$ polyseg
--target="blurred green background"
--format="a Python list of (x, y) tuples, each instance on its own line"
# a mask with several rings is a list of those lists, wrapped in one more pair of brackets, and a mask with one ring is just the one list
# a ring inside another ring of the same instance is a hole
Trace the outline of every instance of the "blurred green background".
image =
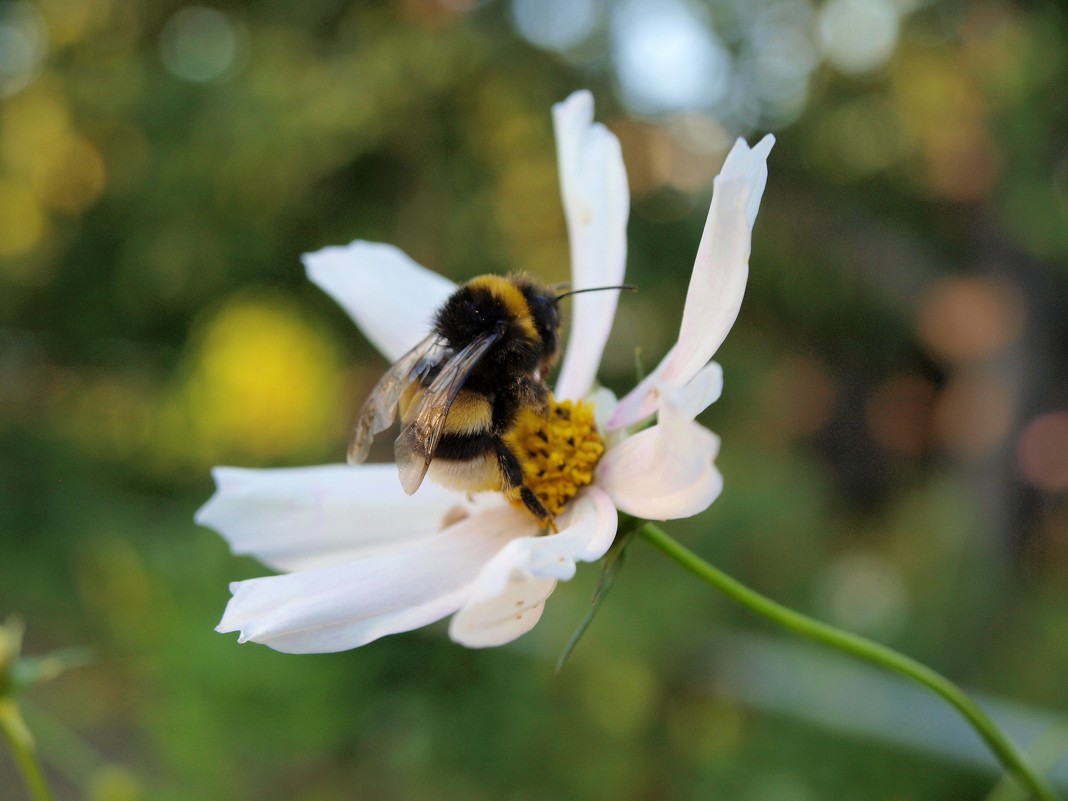
[[(777, 132), (743, 313), (718, 357), (726, 369), (726, 394), (703, 418), (721, 437), (726, 491), (706, 514), (668, 529), (701, 554), (775, 598), (901, 649), (978, 691), (1058, 716), (1068, 703), (1068, 21), (1065, 4), (902, 0), (410, 0), (225, 3), (209, 7), (150, 0), (0, 1), (0, 610), (25, 616), (28, 653), (87, 644), (97, 659), (23, 697), (50, 778), (60, 799), (512, 799), (739, 799), (746, 801), (985, 799), (996, 773), (973, 760), (977, 742), (892, 682), (872, 683), (769, 629), (638, 544), (606, 605), (559, 678), (551, 666), (588, 604), (598, 567), (557, 589), (538, 628), (509, 647), (474, 653), (448, 642), (440, 625), (333, 656), (286, 656), (212, 632), (228, 597), (227, 581), (265, 573), (191, 520), (212, 491), (212, 464), (275, 466), (340, 461), (357, 404), (386, 365), (334, 304), (304, 279), (299, 254), (358, 238), (390, 242), (453, 279), (518, 268), (561, 281), (569, 271), (549, 107), (578, 87), (594, 90), (598, 116), (620, 137), (633, 192), (628, 276), (642, 291), (624, 296), (602, 376), (616, 390), (631, 384), (636, 346), (650, 365), (671, 345), (717, 168), (734, 136)], [(9, 755), (0, 752), (0, 798), (25, 798)]]

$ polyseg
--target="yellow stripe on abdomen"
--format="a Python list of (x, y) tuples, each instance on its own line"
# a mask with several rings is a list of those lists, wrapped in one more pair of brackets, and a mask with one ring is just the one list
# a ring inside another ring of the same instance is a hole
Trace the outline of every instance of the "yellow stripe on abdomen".
[(454, 399), (449, 409), (444, 428), (445, 433), (464, 434), (475, 434), (488, 431), (492, 428), (492, 405), (486, 396), (474, 391), (461, 389)]

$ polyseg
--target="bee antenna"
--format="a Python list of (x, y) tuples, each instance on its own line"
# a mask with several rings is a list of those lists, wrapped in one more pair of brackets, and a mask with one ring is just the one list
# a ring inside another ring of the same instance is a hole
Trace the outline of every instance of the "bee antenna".
[(588, 292), (611, 290), (617, 290), (638, 291), (638, 286), (630, 284), (607, 286), (601, 287), (587, 288), (567, 291), (557, 295), (556, 300), (558, 301), (563, 298), (572, 295)]

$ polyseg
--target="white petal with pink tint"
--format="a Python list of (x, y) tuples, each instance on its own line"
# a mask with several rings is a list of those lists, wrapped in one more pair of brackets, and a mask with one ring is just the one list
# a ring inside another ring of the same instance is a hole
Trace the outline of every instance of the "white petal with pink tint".
[(708, 362), (721, 345), (737, 317), (747, 281), (752, 229), (767, 179), (767, 158), (774, 143), (774, 137), (768, 135), (750, 151), (744, 140), (738, 140), (728, 157), (721, 175), (716, 179), (712, 204), (698, 251), (686, 299), (675, 358), (680, 382), (685, 382)]
[(434, 313), (457, 287), (452, 281), (422, 267), (393, 245), (356, 240), (347, 246), (328, 247), (302, 256), (309, 278), (343, 307), (365, 335), (389, 361), (396, 361), (430, 333)]
[(731, 150), (720, 174), (715, 180), (713, 197), (688, 289), (678, 341), (653, 372), (622, 400), (609, 424), (610, 429), (632, 425), (655, 412), (660, 401), (659, 388), (662, 384), (685, 384), (715, 355), (738, 316), (747, 281), (752, 229), (767, 180), (767, 159), (775, 139), (768, 134), (752, 149), (740, 138)]
[(722, 476), (713, 464), (719, 449), (719, 438), (693, 420), (689, 413), (707, 396), (709, 385), (703, 381), (689, 396), (684, 387), (665, 391), (656, 424), (624, 440), (605, 454), (596, 470), (596, 484), (607, 492), (618, 509), (639, 518), (661, 520), (690, 517), (707, 509), (722, 491)]
[(556, 534), (512, 540), (488, 563), (472, 586), (470, 596), (450, 622), (450, 637), (467, 647), (489, 647), (509, 642), (529, 630), (540, 617), (543, 602), (553, 590), (557, 580), (569, 580), (575, 573), (577, 561), (594, 561), (604, 555), (614, 539), (617, 525), (616, 511), (607, 495), (596, 487), (587, 487), (575, 500), (567, 512), (557, 520), (562, 529)]
[(221, 632), (240, 631), (240, 641), (255, 641), (287, 653), (335, 652), (357, 647), (382, 636), (421, 627), (451, 614), (464, 603), (484, 566), (515, 537), (533, 533), (534, 522), (511, 507), (503, 506), (471, 516), (441, 532), (405, 542), (396, 547), (345, 562), (309, 570), (233, 583), (232, 596), (217, 630)]
[(670, 395), (674, 405), (682, 415), (691, 421), (721, 397), (723, 389), (723, 369), (717, 362), (711, 361), (704, 367), (683, 387), (662, 387), (662, 394)]
[[(627, 251), (626, 228), (629, 212), (629, 192), (619, 142), (602, 124), (593, 123), (593, 97), (588, 91), (578, 91), (553, 107), (553, 120), (557, 143), (560, 181), (571, 252), (572, 268), (571, 289), (619, 285), (623, 281)], [(566, 300), (572, 307), (569, 339), (555, 392), (562, 400), (580, 398), (590, 392), (612, 324), (619, 295), (617, 291), (580, 294)]]
[(504, 584), (493, 598), (482, 601), (467, 600), (465, 606), (455, 614), (450, 622), (449, 633), (452, 640), (469, 648), (495, 647), (510, 642), (531, 630), (539, 620), (544, 610), (544, 602), (555, 589), (557, 581), (550, 578), (539, 578), (517, 571), (508, 575)]
[(217, 467), (212, 471), (218, 490), (196, 514), (195, 522), (215, 529), (227, 540), (235, 554), (252, 555), (276, 570), (301, 570), (342, 561), (439, 530), (447, 514), (461, 514), (472, 505), (458, 495), (430, 483), (411, 498), (401, 489), (394, 464), (357, 466), (337, 465), (273, 469), (252, 469)]
[(744, 139), (738, 138), (725, 160), (718, 177), (723, 182), (739, 179), (749, 187), (749, 201), (746, 208), (746, 219), (750, 230), (754, 226), (768, 178), (767, 159), (775, 142), (775, 136), (768, 134), (750, 149)]

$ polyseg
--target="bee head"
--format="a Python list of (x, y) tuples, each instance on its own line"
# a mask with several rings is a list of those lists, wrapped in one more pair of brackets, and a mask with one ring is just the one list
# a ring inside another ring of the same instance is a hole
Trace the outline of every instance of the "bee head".
[(561, 324), (558, 306), (558, 294), (553, 288), (535, 283), (531, 281), (521, 280), (516, 283), (522, 292), (526, 301), (534, 328), (540, 340), (541, 360), (543, 373), (554, 363), (559, 351), (559, 336)]
[(633, 285), (623, 285), (586, 288), (572, 291), (565, 285), (543, 286), (523, 276), (519, 276), (514, 279), (526, 299), (534, 326), (541, 340), (543, 373), (554, 363), (559, 351), (559, 335), (561, 324), (559, 309), (559, 301), (564, 297), (585, 292), (611, 290), (627, 290), (634, 291), (638, 288)]

